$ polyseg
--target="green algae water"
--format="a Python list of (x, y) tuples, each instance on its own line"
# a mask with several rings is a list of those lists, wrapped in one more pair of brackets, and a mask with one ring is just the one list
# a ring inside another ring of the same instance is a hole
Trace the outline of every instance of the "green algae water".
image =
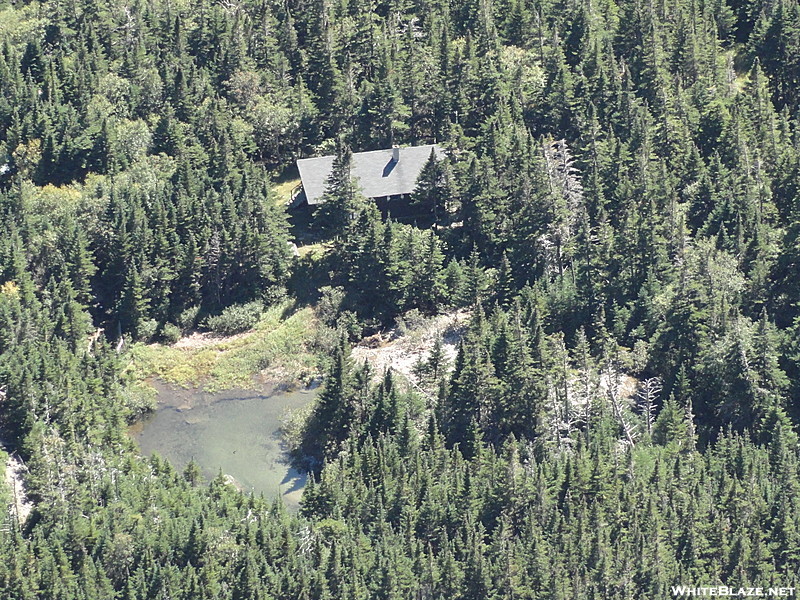
[(158, 383), (158, 410), (132, 428), (131, 433), (146, 456), (156, 452), (171, 462), (176, 469), (183, 469), (192, 459), (198, 464), (206, 478), (213, 478), (221, 472), (233, 478), (240, 490), (262, 494), (268, 499), (281, 497), (288, 507), (296, 510), (306, 479), (306, 475), (290, 467), (280, 427), (291, 412), (306, 407), (316, 395), (316, 390), (305, 390), (267, 394), (242, 390), (233, 390), (217, 393), (208, 393), (197, 390), (179, 390)]

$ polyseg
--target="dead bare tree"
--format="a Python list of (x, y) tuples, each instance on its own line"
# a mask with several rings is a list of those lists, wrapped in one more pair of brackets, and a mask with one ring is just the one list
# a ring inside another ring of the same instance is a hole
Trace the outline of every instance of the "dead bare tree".
[(544, 152), (552, 192), (562, 195), (568, 207), (574, 214), (582, 204), (584, 197), (584, 191), (581, 183), (579, 170), (574, 165), (575, 159), (564, 139), (545, 143)]
[(552, 199), (550, 223), (546, 232), (537, 240), (549, 271), (563, 275), (568, 259), (565, 252), (576, 228), (577, 219), (584, 202), (584, 192), (581, 182), (579, 170), (574, 165), (575, 160), (565, 140), (550, 140), (545, 141), (543, 148), (546, 172)]
[(579, 425), (580, 415), (574, 404), (574, 394), (570, 380), (571, 376), (569, 360), (569, 355), (564, 343), (563, 336), (558, 336), (552, 343), (551, 349), (555, 362), (560, 366), (552, 375), (547, 376), (548, 416), (548, 435), (559, 451), (568, 450), (573, 442), (572, 435)]
[(638, 433), (626, 415), (623, 409), (622, 386), (620, 372), (616, 365), (614, 360), (609, 360), (606, 364), (604, 370), (604, 374), (607, 396), (611, 405), (613, 413), (625, 436), (625, 443), (631, 447), (635, 445)]
[(653, 377), (643, 381), (637, 391), (637, 405), (645, 419), (645, 428), (648, 435), (652, 435), (652, 427), (655, 420), (655, 415), (656, 403), (663, 388), (662, 381), (659, 377)]
[(91, 354), (92, 350), (102, 334), (104, 333), (104, 328), (98, 328), (93, 334), (89, 336), (89, 339), (87, 345), (87, 353)]

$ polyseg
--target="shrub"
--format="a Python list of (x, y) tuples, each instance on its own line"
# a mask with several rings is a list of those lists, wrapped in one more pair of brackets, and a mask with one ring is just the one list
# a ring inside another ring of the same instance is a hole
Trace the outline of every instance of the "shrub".
[(164, 343), (169, 344), (173, 344), (177, 342), (180, 338), (182, 333), (180, 328), (178, 326), (171, 323), (166, 323), (163, 327), (161, 333), (161, 339)]
[(254, 301), (249, 303), (241, 305), (234, 305), (227, 308), (219, 315), (209, 317), (205, 322), (205, 326), (215, 333), (222, 335), (231, 335), (243, 332), (253, 328), (258, 322), (263, 312), (264, 307), (260, 301)]
[(336, 327), (338, 331), (343, 331), (350, 341), (357, 341), (362, 335), (364, 327), (362, 323), (355, 312), (347, 310), (340, 313), (336, 320)]
[(151, 341), (158, 331), (158, 322), (154, 319), (149, 319), (141, 322), (137, 330), (137, 339), (146, 342)]
[(184, 332), (194, 327), (197, 323), (198, 317), (200, 310), (200, 306), (193, 306), (185, 310), (178, 316), (177, 324)]
[(345, 295), (343, 288), (339, 287), (324, 286), (320, 288), (321, 296), (316, 308), (317, 314), (321, 321), (326, 325), (330, 327), (336, 327), (337, 319), (341, 313)]
[(420, 330), (421, 329), (426, 326), (429, 320), (417, 309), (412, 309), (401, 316), (397, 317), (396, 321), (397, 327), (397, 332), (399, 336), (405, 336)]

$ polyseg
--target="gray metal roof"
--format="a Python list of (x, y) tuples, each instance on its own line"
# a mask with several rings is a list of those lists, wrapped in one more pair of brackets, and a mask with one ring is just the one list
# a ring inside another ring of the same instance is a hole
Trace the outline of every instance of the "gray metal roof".
[[(395, 162), (392, 157), (392, 148), (353, 154), (351, 172), (353, 178), (357, 180), (363, 194), (369, 198), (412, 193), (415, 188), (417, 179), (434, 148), (438, 159), (444, 158), (444, 151), (436, 144), (400, 148), (399, 161)], [(323, 157), (300, 159), (297, 163), (308, 205), (320, 204), (335, 157), (331, 155)]]

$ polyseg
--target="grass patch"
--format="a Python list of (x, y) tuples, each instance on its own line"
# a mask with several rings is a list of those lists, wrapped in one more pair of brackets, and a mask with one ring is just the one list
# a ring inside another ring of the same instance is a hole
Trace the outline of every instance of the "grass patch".
[(268, 309), (252, 331), (227, 338), (206, 339), (197, 344), (184, 347), (166, 346), (158, 344), (134, 344), (127, 355), (129, 361), (124, 370), (132, 385), (139, 385), (151, 378), (158, 378), (172, 384), (187, 387), (200, 387), (210, 392), (226, 389), (252, 387), (257, 375), (267, 382), (289, 385), (306, 381), (318, 374), (318, 361), (312, 350), (318, 325), (311, 308), (303, 308), (285, 318), (286, 303)]
[(312, 260), (316, 260), (322, 258), (330, 249), (328, 245), (321, 242), (316, 243), (306, 244), (298, 247), (298, 253), (301, 258), (307, 257)]
[(276, 201), (281, 204), (287, 204), (291, 199), (292, 191), (299, 185), (301, 181), (298, 177), (294, 179), (290, 179), (274, 185), (273, 190)]
[(276, 203), (284, 205), (290, 201), (292, 192), (301, 182), (297, 165), (293, 163), (287, 167), (273, 179), (272, 190)]

